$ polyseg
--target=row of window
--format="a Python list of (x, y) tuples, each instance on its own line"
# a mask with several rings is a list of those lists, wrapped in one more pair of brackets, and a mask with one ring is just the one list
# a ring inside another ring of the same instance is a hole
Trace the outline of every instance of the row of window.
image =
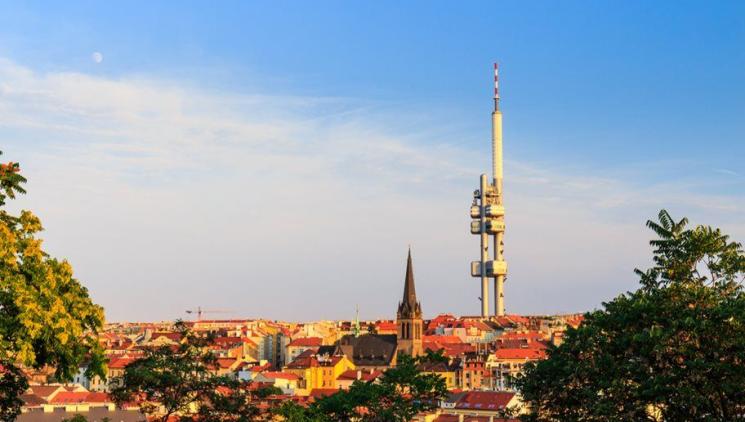
[[(406, 322), (402, 322), (400, 329), (402, 339), (412, 339), (412, 323)], [(421, 323), (414, 323), (413, 326), (414, 335), (413, 339), (420, 339), (422, 334), (422, 327)]]

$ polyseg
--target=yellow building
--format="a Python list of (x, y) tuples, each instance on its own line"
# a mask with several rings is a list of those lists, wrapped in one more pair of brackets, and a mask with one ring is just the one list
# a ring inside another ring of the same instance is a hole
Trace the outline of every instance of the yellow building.
[(355, 369), (354, 363), (342, 354), (333, 354), (333, 352), (327, 351), (323, 347), (317, 352), (310, 350), (304, 352), (284, 368), (284, 372), (297, 375), (300, 380), (298, 387), (308, 393), (314, 389), (338, 389), (337, 378), (343, 373), (351, 369)]
[(446, 384), (446, 388), (449, 390), (454, 390), (457, 386), (457, 382), (456, 368), (451, 366), (446, 362), (436, 362), (432, 363), (427, 363), (420, 366), (420, 370), (424, 373), (429, 374), (433, 374), (438, 375), (443, 378)]

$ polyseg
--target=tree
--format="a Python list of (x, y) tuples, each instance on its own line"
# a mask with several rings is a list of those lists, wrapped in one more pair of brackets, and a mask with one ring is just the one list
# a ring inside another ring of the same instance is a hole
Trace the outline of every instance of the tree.
[(284, 422), (324, 422), (328, 420), (325, 416), (318, 414), (315, 410), (303, 407), (292, 401), (284, 401), (272, 411), (274, 414), (280, 416)]
[(659, 220), (646, 223), (659, 237), (652, 241), (654, 266), (646, 271), (635, 270), (640, 278), (640, 288), (603, 304), (603, 309), (587, 313), (581, 327), (568, 330), (563, 345), (549, 348), (547, 360), (528, 365), (523, 375), (515, 381), (532, 413), (525, 419), (537, 421), (682, 420), (731, 421), (745, 412), (745, 296), (742, 285), (745, 274), (745, 258), (741, 244), (732, 241), (718, 229), (707, 226), (687, 227), (687, 219), (676, 221), (664, 210), (659, 213)]
[(35, 236), (42, 230), (41, 222), (32, 212), (25, 210), (14, 216), (5, 209), (6, 201), (24, 193), (23, 185), (27, 180), (21, 175), (18, 162), (0, 165), (0, 388), (0, 419), (12, 420), (19, 414), (21, 403), (19, 396), (28, 386), (20, 366), (37, 369), (53, 366), (56, 378), (62, 381), (71, 380), (78, 371), (78, 365), (85, 359), (91, 362), (86, 372), (90, 376), (105, 376), (103, 351), (96, 335), (103, 327), (103, 309), (92, 302), (86, 289), (74, 278), (71, 265), (67, 261), (54, 259), (42, 250), (42, 241)]
[(366, 422), (408, 422), (419, 412), (435, 409), (447, 393), (445, 382), (439, 375), (422, 373), (418, 368), (418, 360), (406, 355), (401, 355), (396, 366), (385, 371), (377, 381), (355, 381), (348, 391), (341, 391), (318, 400), (306, 408), (291, 404), (282, 405), (277, 413), (284, 417), (289, 421), (326, 421), (331, 422), (355, 420)]
[(4, 362), (0, 368), (0, 420), (6, 421), (15, 419), (20, 411), (23, 402), (20, 397), (28, 387), (26, 378), (21, 370), (11, 362)]
[(257, 398), (263, 399), (273, 395), (282, 395), (284, 391), (280, 388), (275, 386), (264, 386), (260, 387), (253, 391), (253, 395)]
[(201, 337), (194, 334), (181, 320), (174, 325), (183, 340), (176, 346), (165, 345), (146, 349), (144, 357), (130, 363), (125, 369), (123, 376), (111, 381), (115, 386), (112, 390), (112, 398), (119, 404), (136, 401), (144, 414), (165, 422), (175, 415), (182, 421), (196, 420), (203, 421), (250, 421), (258, 415), (258, 409), (252, 405), (248, 386), (229, 376), (219, 376), (210, 371), (216, 366), (217, 358), (209, 349), (214, 343), (214, 333)]
[(443, 363), (449, 363), (449, 358), (444, 354), (445, 352), (443, 348), (441, 348), (435, 351), (431, 349), (427, 349), (423, 355), (419, 359), (420, 363), (428, 363), (432, 364)]

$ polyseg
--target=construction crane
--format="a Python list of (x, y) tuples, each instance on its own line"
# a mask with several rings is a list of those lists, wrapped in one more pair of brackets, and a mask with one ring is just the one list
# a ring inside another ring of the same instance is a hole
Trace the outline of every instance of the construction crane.
[(210, 310), (202, 309), (201, 306), (198, 306), (197, 309), (188, 309), (184, 311), (188, 314), (197, 314), (197, 321), (202, 321), (202, 314), (231, 314), (235, 312), (231, 310), (223, 310), (219, 309), (215, 310)]

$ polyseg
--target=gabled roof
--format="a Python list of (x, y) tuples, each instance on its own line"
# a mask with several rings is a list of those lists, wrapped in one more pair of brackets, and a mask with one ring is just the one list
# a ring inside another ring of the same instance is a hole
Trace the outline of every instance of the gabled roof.
[(112, 358), (107, 365), (109, 369), (124, 369), (128, 365), (138, 359), (137, 358), (129, 357), (118, 357), (116, 358)]
[(446, 401), (455, 404), (455, 409), (463, 409), (482, 410), (487, 411), (491, 410), (496, 411), (506, 408), (515, 395), (515, 392), (493, 391), (468, 391), (451, 395)]
[(339, 343), (339, 348), (343, 353), (349, 357), (356, 366), (389, 366), (396, 353), (397, 347), (397, 336), (393, 334), (388, 334), (384, 335), (378, 334), (366, 334), (358, 337), (347, 335), (342, 338)]
[(289, 343), (288, 347), (318, 347), (322, 345), (322, 339), (318, 337), (306, 337), (304, 338), (298, 338), (293, 340)]
[(34, 395), (46, 400), (61, 392), (66, 390), (60, 385), (32, 385), (28, 388), (27, 392)]
[(527, 339), (500, 339), (495, 340), (495, 344), (498, 348), (511, 349), (544, 349), (548, 348), (548, 342), (543, 340)]
[(216, 337), (214, 340), (216, 346), (223, 347), (235, 347), (242, 346), (245, 340), (241, 337)]
[(453, 335), (426, 335), (421, 339), (425, 342), (435, 342), (441, 344), (462, 344), (463, 342), (460, 337)]
[(533, 348), (521, 348), (515, 349), (503, 348), (495, 351), (494, 354), (497, 359), (516, 359), (533, 360), (546, 359), (546, 353), (543, 349)]
[(351, 369), (344, 372), (337, 377), (337, 380), (350, 381), (358, 380), (365, 381), (371, 381), (376, 379), (384, 373), (381, 371), (367, 371)]
[(221, 369), (231, 369), (237, 363), (237, 359), (235, 358), (217, 358), (216, 360), (217, 366)]
[(47, 401), (33, 393), (25, 393), (20, 396), (20, 398), (23, 402), (25, 407), (32, 407), (41, 405), (47, 403)]
[(511, 392), (476, 391), (468, 391), (456, 404), (456, 408), (469, 409), (479, 408), (486, 409), (495, 409), (506, 408), (515, 395), (515, 393)]
[(522, 339), (541, 340), (545, 340), (545, 335), (539, 331), (509, 331), (501, 334), (498, 338), (503, 340), (512, 339)]
[(375, 327), (378, 332), (385, 331), (397, 331), (398, 327), (397, 323), (394, 321), (389, 321), (385, 320), (383, 321), (378, 321), (375, 323)]
[(449, 357), (453, 357), (476, 351), (476, 346), (466, 343), (450, 343), (428, 342), (423, 342), (423, 348), (426, 352), (426, 350), (437, 351), (442, 350), (444, 355)]
[(343, 355), (333, 354), (323, 354), (317, 353), (310, 348), (299, 355), (291, 362), (285, 368), (294, 369), (303, 369), (312, 367), (327, 366), (334, 366), (345, 357)]
[(283, 372), (267, 371), (268, 372), (263, 372), (260, 376), (264, 378), (271, 379), (298, 380), (298, 376), (294, 374), (290, 373)]
[(171, 341), (176, 343), (180, 342), (182, 337), (180, 333), (174, 332), (157, 332), (152, 334), (149, 341), (154, 341), (160, 338), (165, 338)]
[(325, 388), (322, 388), (318, 389), (312, 389), (309, 394), (309, 396), (315, 398), (319, 398), (329, 396), (334, 394), (340, 391), (341, 390), (335, 389)]
[(106, 393), (90, 392), (79, 392), (63, 391), (55, 395), (49, 402), (51, 404), (66, 404), (89, 403), (107, 403), (111, 401)]

